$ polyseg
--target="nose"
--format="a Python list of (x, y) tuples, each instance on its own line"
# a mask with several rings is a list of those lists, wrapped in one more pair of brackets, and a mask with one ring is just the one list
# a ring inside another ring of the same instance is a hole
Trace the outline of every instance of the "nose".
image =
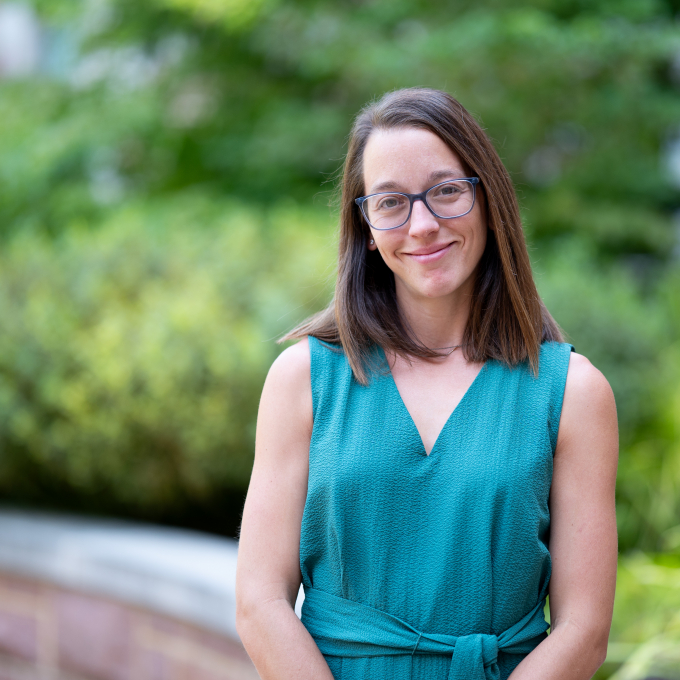
[(439, 224), (436, 218), (428, 209), (422, 200), (416, 200), (413, 204), (409, 228), (409, 235), (422, 238), (438, 231), (439, 229)]

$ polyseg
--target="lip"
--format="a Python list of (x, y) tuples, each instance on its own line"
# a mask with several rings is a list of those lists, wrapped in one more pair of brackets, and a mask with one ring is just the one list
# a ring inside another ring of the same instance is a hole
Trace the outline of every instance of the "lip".
[(446, 244), (434, 244), (426, 248), (423, 248), (404, 254), (416, 261), (424, 264), (436, 261), (442, 258), (451, 248), (454, 242), (451, 242)]

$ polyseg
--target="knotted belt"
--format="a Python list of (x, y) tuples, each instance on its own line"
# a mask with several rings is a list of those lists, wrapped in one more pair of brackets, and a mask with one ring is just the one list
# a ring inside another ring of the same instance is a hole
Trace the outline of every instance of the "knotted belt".
[(371, 607), (312, 588), (305, 588), (305, 598), (302, 609), (302, 620), (323, 654), (331, 656), (362, 657), (393, 655), (438, 654), (453, 655), (448, 680), (499, 680), (500, 676), (497, 660), (499, 651), (517, 654), (526, 654), (533, 650), (543, 638), (548, 625), (543, 616), (544, 598), (518, 622), (500, 635), (476, 634), (457, 636), (422, 632), (396, 617)]

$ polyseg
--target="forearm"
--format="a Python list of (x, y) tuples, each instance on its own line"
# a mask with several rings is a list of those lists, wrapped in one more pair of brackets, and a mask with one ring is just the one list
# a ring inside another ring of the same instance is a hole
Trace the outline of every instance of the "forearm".
[(324, 658), (310, 634), (299, 619), (288, 601), (284, 599), (277, 599), (251, 606), (247, 613), (240, 613), (237, 619), (237, 626), (240, 637), (262, 680), (333, 680), (333, 676)]
[(606, 655), (608, 632), (608, 626), (590, 627), (582, 627), (572, 622), (566, 622), (557, 628), (523, 660), (511, 674), (508, 680), (589, 680), (604, 661)]

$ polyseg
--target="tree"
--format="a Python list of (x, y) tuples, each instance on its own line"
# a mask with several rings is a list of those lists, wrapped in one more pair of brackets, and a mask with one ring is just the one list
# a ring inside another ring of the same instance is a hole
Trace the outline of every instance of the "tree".
[[(478, 117), (494, 140), (517, 185), (540, 288), (551, 310), (581, 351), (606, 373), (618, 398), (624, 448), (622, 470), (633, 470), (642, 442), (651, 442), (659, 462), (678, 449), (649, 434), (665, 431), (658, 406), (668, 393), (662, 350), (678, 338), (669, 301), (678, 290), (677, 267), (678, 149), (680, 28), (674, 15), (680, 7), (672, 0), (535, 0), (518, 4), (509, 0), (434, 2), (430, 0), (249, 0), (146, 0), (85, 4), (72, 0), (42, 0), (36, 4), (50, 35), (45, 72), (31, 79), (0, 83), (0, 223), (5, 240), (33, 237), (56, 252), (77, 232), (83, 244), (79, 257), (84, 266), (101, 230), (113, 241), (133, 215), (143, 215), (139, 229), (152, 244), (161, 204), (166, 203), (186, 218), (185, 229), (206, 244), (216, 219), (198, 218), (189, 206), (202, 201), (216, 212), (233, 210), (233, 199), (256, 208), (259, 238), (268, 238), (281, 205), (287, 202), (310, 205), (306, 220), (318, 222), (320, 239), (332, 239), (323, 205), (330, 197), (352, 117), (363, 104), (393, 87), (428, 86), (447, 89)], [(652, 491), (641, 491), (637, 476), (623, 474), (620, 496), (622, 547), (660, 547), (674, 513), (660, 511), (650, 526), (647, 510)], [(232, 451), (229, 455), (250, 456), (255, 402), (251, 400)], [(254, 396), (273, 353), (268, 352), (249, 379)], [(314, 257), (320, 272), (333, 265), (325, 244)], [(251, 260), (253, 279), (268, 271), (269, 258)], [(298, 317), (327, 301), (327, 293), (303, 304)], [(281, 288), (300, 286), (299, 270), (289, 270)], [(262, 300), (244, 308), (244, 320), (260, 314)], [(241, 485), (245, 477), (224, 472), (222, 479)], [(70, 44), (75, 57), (58, 60)], [(179, 239), (160, 258), (172, 258)]]

